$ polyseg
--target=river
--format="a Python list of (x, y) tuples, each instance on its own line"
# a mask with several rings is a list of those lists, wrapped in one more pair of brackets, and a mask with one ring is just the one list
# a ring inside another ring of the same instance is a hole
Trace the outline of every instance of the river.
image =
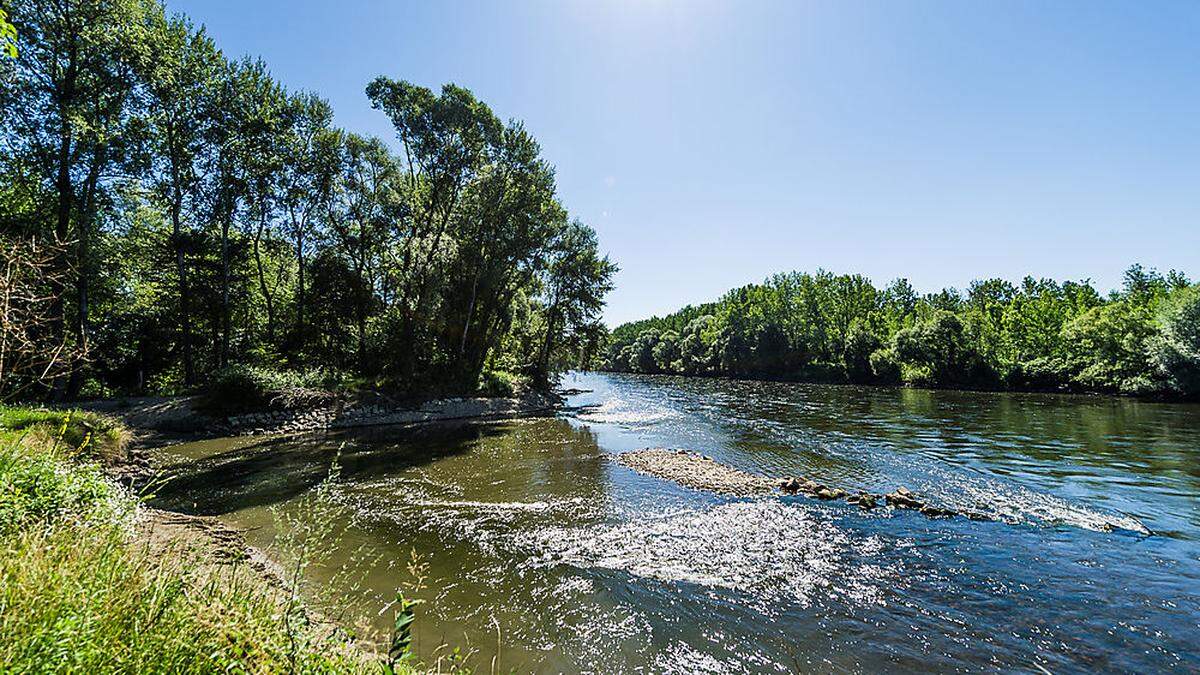
[[(567, 376), (563, 386), (587, 390), (569, 397), (570, 409), (551, 417), (413, 429), (377, 428), (306, 436), (224, 439), (184, 444), (159, 451), (176, 476), (154, 499), (160, 506), (220, 517), (247, 530), (250, 542), (270, 548), (282, 517), (297, 526), (314, 517), (313, 494), (337, 461), (338, 478), (324, 485), (338, 538), (321, 551), (329, 558), (307, 572), (313, 586), (337, 595), (343, 621), (385, 630), (391, 615), (380, 611), (398, 587), (411, 582), (409, 553), (419, 553), (427, 577), (415, 635), (417, 653), (432, 662), (448, 643), (468, 652), (479, 671), (521, 672), (688, 673), (978, 671), (1200, 671), (1200, 405), (1154, 403), (1114, 398), (950, 392), (578, 373)], [(743, 499), (708, 495), (635, 473), (611, 460), (615, 453), (649, 446), (690, 448), (737, 468), (773, 476), (802, 475), (842, 488), (885, 492), (903, 486), (940, 505), (985, 512), (995, 520), (929, 519), (909, 511), (873, 510), (798, 496)]]

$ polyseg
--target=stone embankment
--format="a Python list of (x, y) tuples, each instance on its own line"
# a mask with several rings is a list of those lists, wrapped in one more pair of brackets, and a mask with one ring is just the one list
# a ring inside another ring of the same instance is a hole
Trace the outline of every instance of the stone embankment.
[(902, 486), (889, 494), (875, 494), (864, 492), (850, 493), (840, 488), (824, 485), (804, 477), (788, 477), (774, 478), (751, 473), (727, 466), (701, 454), (683, 450), (656, 448), (649, 448), (623, 453), (617, 457), (620, 463), (640, 473), (675, 482), (689, 488), (742, 497), (772, 494), (801, 495), (825, 501), (842, 500), (867, 511), (881, 506), (913, 510), (931, 518), (948, 518), (961, 515), (974, 519), (987, 519), (981, 514), (954, 510), (930, 505)]

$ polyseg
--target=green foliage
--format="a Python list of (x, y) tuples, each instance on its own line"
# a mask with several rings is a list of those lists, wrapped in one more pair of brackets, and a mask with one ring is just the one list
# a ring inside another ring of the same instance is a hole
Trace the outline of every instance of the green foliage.
[(45, 442), (29, 443), (9, 438), (0, 441), (0, 536), (8, 535), (22, 528), (51, 526), (66, 518), (80, 515), (93, 516), (116, 505), (116, 492), (104, 478), (100, 469), (94, 464), (70, 465), (68, 456), (79, 447)]
[(1148, 342), (1155, 333), (1152, 311), (1130, 299), (1117, 301), (1088, 310), (1063, 328), (1064, 355), (1062, 360), (1064, 373), (1072, 382), (1090, 390), (1129, 394), (1146, 393), (1156, 389), (1147, 351)]
[(1165, 275), (1133, 265), (1122, 290), (1105, 299), (1089, 283), (1026, 278), (1018, 285), (997, 278), (973, 282), (965, 293), (950, 289), (920, 297), (903, 278), (877, 290), (862, 276), (794, 273), (729, 291), (718, 302), (619, 326), (611, 332), (606, 367), (617, 371), (739, 376), (808, 381), (905, 384), (914, 386), (1096, 391), (1130, 394), (1197, 394), (1197, 293), (1177, 271)]
[(212, 414), (227, 415), (249, 410), (259, 410), (269, 408), (285, 408), (325, 398), (326, 392), (341, 388), (347, 384), (347, 376), (337, 371), (315, 369), (300, 371), (248, 366), (233, 366), (221, 370), (214, 375), (201, 400), (201, 407)]
[[(368, 100), (393, 122), (403, 152), (395, 153), (384, 141), (335, 128), (330, 104), (311, 93), (286, 91), (260, 59), (229, 60), (202, 28), (151, 0), (71, 0), (59, 3), (11, 0), (22, 31), (23, 58), (5, 66), (7, 104), (0, 112), (6, 155), (0, 163), (0, 225), (37, 243), (69, 242), (48, 265), (47, 282), (39, 284), (35, 357), (60, 352), (74, 372), (53, 372), (48, 383), (25, 397), (95, 393), (179, 393), (216, 379), (234, 381), (222, 371), (239, 364), (304, 372), (315, 367), (338, 369), (413, 395), (472, 393), (492, 363), (545, 387), (561, 369), (592, 360), (606, 333), (598, 319), (616, 267), (601, 253), (595, 231), (570, 216), (559, 200), (553, 172), (536, 141), (519, 122), (505, 122), (462, 86), (446, 85), (437, 91), (381, 76), (367, 86)], [(261, 389), (253, 386), (245, 396), (254, 404)]]
[(122, 455), (131, 434), (118, 421), (108, 416), (90, 411), (41, 409), (24, 407), (0, 406), (0, 434), (11, 437), (17, 432), (26, 432), (39, 441), (52, 440), (52, 445), (70, 449), (74, 454), (105, 460), (112, 460)]
[(14, 25), (8, 21), (8, 14), (2, 9), (0, 9), (0, 51), (5, 57), (15, 59), (20, 55), (17, 46), (18, 34)]
[[(107, 480), (98, 464), (82, 460), (86, 449), (67, 443), (68, 430), (86, 416), (7, 407), (0, 412), (6, 425), (0, 432), (0, 615), (0, 660), (6, 672), (90, 672), (101, 673), (146, 672), (197, 673), (222, 672), (304, 672), (357, 673), (378, 672), (378, 667), (357, 650), (313, 625), (297, 602), (284, 600), (248, 568), (209, 565), (189, 547), (163, 549), (141, 540), (135, 522), (136, 498)], [(407, 661), (392, 670), (401, 673), (415, 672)]]
[(1177, 392), (1194, 396), (1200, 394), (1200, 285), (1179, 291), (1166, 304), (1158, 320), (1159, 332), (1150, 339), (1148, 346), (1149, 357), (1151, 362)]
[(988, 377), (974, 344), (967, 338), (962, 320), (955, 314), (943, 309), (934, 309), (930, 316), (910, 327), (899, 330), (892, 339), (892, 350), (900, 368), (901, 380), (907, 384), (922, 386), (950, 386), (986, 382)]
[(845, 338), (842, 354), (842, 364), (848, 379), (853, 382), (860, 383), (870, 382), (875, 377), (875, 371), (870, 358), (881, 346), (879, 338), (861, 318), (856, 318), (852, 324)]
[(402, 592), (397, 592), (395, 600), (395, 612), (392, 635), (390, 640), (385, 671), (390, 674), (396, 673), (398, 668), (414, 660), (412, 649), (412, 627), (416, 619), (415, 608), (423, 601), (405, 597)]
[(477, 392), (482, 396), (489, 397), (514, 397), (525, 385), (525, 380), (521, 376), (508, 372), (488, 369), (481, 374)]

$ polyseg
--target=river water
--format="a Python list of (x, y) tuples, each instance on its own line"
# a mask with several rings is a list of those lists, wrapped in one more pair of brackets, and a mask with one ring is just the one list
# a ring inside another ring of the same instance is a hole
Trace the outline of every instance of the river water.
[[(314, 518), (313, 496), (336, 460), (340, 475), (323, 489), (338, 538), (320, 550), (326, 558), (309, 570), (310, 587), (338, 595), (344, 621), (386, 630), (393, 591), (413, 581), (406, 564), (415, 549), (427, 570), (414, 644), (430, 662), (456, 644), (480, 671), (521, 672), (686, 673), (1024, 670), (1037, 672), (1200, 671), (1200, 406), (1107, 398), (924, 391), (603, 374), (572, 374), (563, 386), (589, 390), (569, 397), (570, 410), (545, 418), (412, 429), (384, 428), (293, 437), (223, 439), (176, 446), (161, 452), (177, 474), (155, 500), (165, 507), (218, 516), (248, 530), (251, 543), (270, 547), (283, 517), (294, 527)], [(743, 499), (708, 495), (635, 473), (612, 461), (615, 453), (649, 446), (690, 448), (739, 468), (772, 476), (803, 475), (833, 486), (882, 492), (905, 486), (934, 504), (986, 512), (995, 521), (931, 520), (912, 512), (858, 508), (796, 496)]]

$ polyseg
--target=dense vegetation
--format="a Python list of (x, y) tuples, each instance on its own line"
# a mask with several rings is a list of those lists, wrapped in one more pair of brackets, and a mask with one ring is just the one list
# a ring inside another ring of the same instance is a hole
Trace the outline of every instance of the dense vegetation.
[(603, 338), (598, 316), (615, 267), (599, 251), (594, 230), (571, 218), (556, 196), (554, 171), (520, 122), (503, 122), (467, 89), (447, 84), (440, 92), (381, 76), (365, 88), (370, 103), (395, 124), (399, 148), (335, 127), (329, 103), (312, 93), (287, 91), (260, 60), (228, 60), (202, 28), (167, 14), (158, 0), (11, 0), (6, 6), (17, 36), (15, 58), (0, 59), (0, 244), (5, 320), (0, 332), (0, 398), (182, 391), (234, 366), (325, 372), (414, 394), (468, 392), (509, 372), (545, 385), (556, 370), (595, 349)]
[[(304, 608), (264, 585), (247, 566), (219, 570), (202, 564), (195, 553), (169, 552), (138, 537), (136, 498), (107, 478), (101, 464), (119, 455), (127, 434), (111, 420), (93, 414), (0, 407), (0, 660), (6, 672), (161, 672), (184, 673), (233, 672), (385, 672), (364, 653), (330, 637), (308, 621)], [(409, 654), (389, 672), (412, 672)]]
[(729, 376), (812, 381), (897, 384), (934, 387), (993, 388), (1200, 396), (1200, 288), (1175, 271), (1165, 276), (1135, 265), (1125, 273), (1124, 288), (1103, 297), (1089, 282), (1062, 282), (1027, 278), (1017, 285), (1000, 279), (976, 281), (964, 293), (953, 289), (920, 296), (903, 278), (880, 290), (863, 276), (793, 273), (730, 291), (718, 302), (620, 326), (612, 332), (606, 367), (617, 371)]

